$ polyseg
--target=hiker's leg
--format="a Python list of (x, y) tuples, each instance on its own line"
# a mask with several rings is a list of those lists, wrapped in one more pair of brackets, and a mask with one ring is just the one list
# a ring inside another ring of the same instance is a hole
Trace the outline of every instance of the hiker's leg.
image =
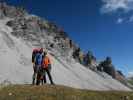
[(49, 79), (52, 85), (53, 83), (54, 85), (52, 78), (52, 77), (49, 70), (47, 68), (46, 71), (48, 75)]
[(44, 85), (46, 82), (46, 72), (47, 71), (43, 70), (43, 77)]
[(44, 83), (42, 78), (41, 81), (42, 86)]
[(38, 72), (37, 77), (36, 85), (40, 85), (40, 78), (41, 76)]
[(37, 76), (36, 69), (35, 65), (33, 65), (33, 70), (34, 72), (32, 78), (32, 84), (35, 85), (35, 81)]
[(42, 73), (40, 78), (42, 79), (40, 79), (42, 86), (44, 83), (43, 74)]
[(40, 85), (41, 74), (40, 71), (39, 66), (37, 66), (37, 74), (36, 81), (36, 85)]
[(34, 71), (32, 78), (32, 83), (34, 86), (35, 82), (35, 73)]
[(45, 73), (44, 69), (41, 69), (41, 81), (42, 85), (46, 83), (46, 80)]

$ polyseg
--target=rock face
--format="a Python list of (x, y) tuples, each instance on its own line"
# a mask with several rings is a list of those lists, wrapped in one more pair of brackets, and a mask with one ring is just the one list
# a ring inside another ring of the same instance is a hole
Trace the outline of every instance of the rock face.
[[(47, 50), (52, 61), (52, 75), (54, 80), (56, 84), (60, 84), (82, 89), (101, 90), (117, 90), (130, 91), (130, 89), (111, 77), (107, 74), (103, 72), (96, 73), (77, 62), (72, 58), (72, 54), (73, 50), (77, 47), (62, 29), (58, 28), (55, 24), (42, 19), (36, 16), (28, 14), (25, 10), (10, 6), (7, 5), (2, 3), (0, 6), (1, 7), (0, 12), (3, 17), (0, 20), (0, 66), (1, 70), (0, 71), (0, 83), (2, 83), (6, 84), (6, 82), (12, 84), (30, 84), (31, 82), (33, 71), (32, 67), (31, 58), (32, 49), (38, 47), (42, 47), (46, 49)], [(20, 15), (17, 14), (19, 11)]]
[(110, 57), (107, 57), (104, 61), (100, 62), (100, 64), (98, 66), (98, 70), (101, 71), (105, 72), (114, 78), (115, 78), (115, 72), (116, 72), (115, 68), (112, 63), (112, 61)]
[(118, 70), (119, 71), (116, 70), (112, 63), (112, 61), (110, 57), (107, 57), (106, 60), (105, 60), (98, 65), (97, 69), (100, 71), (101, 71), (105, 72), (111, 76), (113, 77), (111, 78), (113, 78), (128, 86), (128, 82), (127, 82), (126, 78), (122, 72)]
[(26, 12), (23, 8), (11, 6), (9, 6), (5, 3), (0, 3), (0, 18), (9, 17), (11, 18), (22, 17), (26, 14)]
[(121, 82), (125, 84), (127, 84), (127, 82), (126, 78), (122, 73), (121, 71), (116, 71), (115, 74), (115, 79), (116, 79)]

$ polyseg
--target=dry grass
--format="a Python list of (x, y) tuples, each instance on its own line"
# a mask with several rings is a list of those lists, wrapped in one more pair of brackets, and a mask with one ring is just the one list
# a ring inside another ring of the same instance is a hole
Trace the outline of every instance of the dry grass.
[(14, 85), (12, 86), (8, 86), (1, 89), (0, 90), (0, 100), (125, 100), (121, 98), (125, 97), (123, 96), (128, 96), (128, 100), (133, 100), (133, 93), (131, 92), (115, 92), (117, 91), (103, 92), (93, 91), (83, 90), (75, 89), (63, 86), (53, 86), (49, 85), (39, 86), (23, 85)]

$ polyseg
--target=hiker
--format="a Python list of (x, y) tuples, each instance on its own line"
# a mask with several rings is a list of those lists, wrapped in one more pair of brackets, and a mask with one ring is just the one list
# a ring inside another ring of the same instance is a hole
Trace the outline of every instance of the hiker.
[(46, 74), (45, 76), (46, 72), (52, 85), (54, 85), (54, 83), (52, 79), (51, 72), (50, 74), (51, 70), (51, 63), (50, 59), (47, 55), (47, 52), (44, 52), (43, 56), (42, 67), (43, 75), (42, 75), (44, 79), (44, 83), (46, 83)]
[(32, 78), (32, 84), (34, 85), (35, 84), (35, 80), (37, 75), (35, 68), (35, 57), (36, 55), (39, 51), (39, 49), (35, 48), (37, 49), (34, 49), (32, 53), (32, 57), (33, 69), (34, 72)]
[(43, 56), (43, 48), (39, 49), (41, 50), (36, 51), (35, 60), (35, 64), (34, 71), (35, 73), (33, 78), (34, 80), (33, 84), (35, 84), (35, 78), (36, 80), (36, 85), (39, 85), (38, 79), (39, 81), (38, 76), (39, 72), (40, 74), (42, 62)]

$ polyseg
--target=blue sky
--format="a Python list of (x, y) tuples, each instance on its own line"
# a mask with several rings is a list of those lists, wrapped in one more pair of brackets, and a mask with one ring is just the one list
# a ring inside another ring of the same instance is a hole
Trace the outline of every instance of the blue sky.
[(133, 27), (132, 29), (133, 23), (133, 0), (5, 0), (12, 4), (19, 5), (23, 5), (29, 12), (37, 15), (54, 22), (58, 24), (60, 26), (64, 28), (64, 29), (73, 40), (80, 45), (81, 48), (86, 52), (89, 50), (93, 51), (94, 55), (96, 56), (98, 60), (103, 60), (107, 56), (111, 56), (113, 60), (113, 64), (117, 67), (116, 68), (123, 71), (125, 75), (132, 74), (133, 74), (133, 44), (132, 46), (133, 40)]

